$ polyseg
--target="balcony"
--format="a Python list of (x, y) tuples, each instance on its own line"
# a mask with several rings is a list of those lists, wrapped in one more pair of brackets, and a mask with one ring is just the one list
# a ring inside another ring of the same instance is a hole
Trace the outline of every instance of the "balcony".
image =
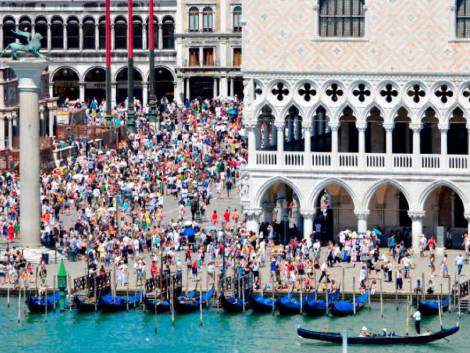
[(352, 153), (339, 153), (335, 154), (328, 152), (290, 152), (264, 151), (256, 151), (254, 160), (255, 164), (252, 168), (267, 169), (273, 170), (286, 168), (290, 170), (325, 172), (336, 172), (340, 171), (349, 172), (378, 172), (382, 174), (424, 174), (447, 175), (460, 175), (470, 173), (470, 156), (466, 155), (419, 154), (421, 155), (405, 154), (365, 153), (366, 154)]

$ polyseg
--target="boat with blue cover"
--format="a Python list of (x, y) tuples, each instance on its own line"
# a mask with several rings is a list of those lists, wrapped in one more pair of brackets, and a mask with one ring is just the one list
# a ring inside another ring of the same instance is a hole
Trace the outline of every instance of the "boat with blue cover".
[(318, 295), (314, 293), (308, 295), (305, 304), (303, 304), (303, 310), (307, 315), (312, 316), (319, 316), (323, 315), (327, 312), (328, 308), (331, 308), (340, 298), (340, 290), (338, 289), (332, 293), (328, 293), (328, 306), (326, 298), (322, 295), (322, 299), (318, 299)]
[(171, 308), (171, 304), (169, 300), (165, 298), (163, 299), (155, 299), (145, 296), (144, 299), (144, 303), (146, 308), (150, 313), (154, 313), (155, 311), (158, 313), (168, 312)]
[(28, 296), (26, 300), (26, 304), (31, 313), (45, 313), (46, 309), (46, 305), (48, 311), (54, 310), (54, 306), (58, 305), (60, 298), (60, 293), (56, 291), (56, 293), (48, 295), (46, 300), (45, 295), (41, 296)]
[(231, 296), (226, 297), (225, 295), (222, 295), (220, 299), (221, 299), (221, 304), (224, 309), (227, 313), (238, 313), (242, 312), (250, 307), (250, 302), (246, 300), (243, 303), (243, 299)]
[[(419, 303), (419, 311), (420, 311), (422, 315), (427, 316), (438, 315), (439, 313), (439, 301), (437, 300), (420, 300)], [(449, 297), (443, 297), (441, 301), (441, 311), (443, 312), (448, 310), (449, 306)]]
[(209, 303), (213, 296), (215, 291), (214, 286), (210, 290), (203, 294), (198, 297), (195, 297), (195, 293), (192, 297), (188, 296), (180, 296), (176, 298), (175, 303), (175, 309), (180, 313), (188, 313), (197, 311), (200, 307), (201, 301), (203, 306), (207, 306), (208, 308)]
[(99, 305), (102, 311), (107, 313), (123, 311), (127, 310), (127, 308), (131, 309), (137, 306), (141, 299), (141, 293), (135, 293), (137, 294), (126, 296), (118, 296), (114, 297), (111, 295), (105, 295), (100, 297), (99, 301)]
[[(353, 301), (340, 300), (335, 303), (331, 308), (332, 315), (337, 316), (346, 316), (354, 314), (354, 306)], [(368, 292), (356, 297), (355, 304), (355, 309), (356, 313), (366, 305), (368, 301), (369, 296)]]
[(97, 305), (95, 307), (95, 301), (94, 297), (88, 298), (90, 297), (82, 297), (78, 295), (75, 295), (73, 299), (78, 312), (81, 313), (86, 313), (95, 312), (98, 307), (99, 309), (99, 300)]
[(273, 311), (273, 307), (274, 305), (274, 309), (277, 305), (277, 304), (276, 300), (271, 297), (269, 297), (262, 295), (253, 295), (248, 298), (251, 305), (252, 310), (256, 313), (270, 313)]
[(278, 300), (277, 304), (279, 311), (281, 315), (293, 315), (300, 314), (301, 312), (301, 302), (303, 307), (304, 304), (305, 306), (306, 301), (306, 297), (303, 297), (301, 301), (295, 298), (291, 292), (286, 296), (280, 297)]

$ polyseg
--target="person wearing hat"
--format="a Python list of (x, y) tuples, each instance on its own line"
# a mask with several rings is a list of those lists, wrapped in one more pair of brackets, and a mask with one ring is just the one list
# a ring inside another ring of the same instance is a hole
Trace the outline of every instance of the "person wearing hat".
[(369, 333), (367, 327), (363, 326), (360, 332), (360, 337), (368, 337), (369, 335)]
[(420, 331), (421, 314), (419, 310), (418, 308), (412, 316), (414, 318), (415, 322), (415, 328), (418, 335), (420, 335), (421, 329)]

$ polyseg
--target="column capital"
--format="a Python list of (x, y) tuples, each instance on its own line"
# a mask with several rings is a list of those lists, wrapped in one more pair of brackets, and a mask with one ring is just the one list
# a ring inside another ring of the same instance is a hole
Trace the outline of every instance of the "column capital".
[(464, 216), (465, 219), (469, 222), (470, 222), (470, 213), (465, 213)]
[(393, 131), (394, 127), (393, 123), (385, 123), (387, 124), (383, 124), (383, 128), (388, 132), (391, 131), (389, 132)]
[(354, 213), (356, 216), (358, 220), (367, 220), (368, 216), (369, 216), (370, 212), (369, 210), (355, 210)]
[(409, 125), (410, 129), (414, 130), (412, 131), (415, 132), (420, 132), (422, 129), (422, 124), (420, 123), (413, 123)]
[(327, 126), (331, 129), (332, 133), (334, 131), (338, 131), (339, 129), (339, 124), (332, 123)]
[(275, 123), (274, 121), (274, 127), (275, 125), (276, 129), (280, 130), (284, 129), (285, 124), (284, 122), (280, 122), (276, 121)]
[(449, 129), (449, 124), (447, 123), (441, 123), (443, 124), (438, 124), (438, 129), (442, 132), (447, 132)]
[(249, 209), (243, 209), (244, 216), (245, 215), (249, 217), (257, 217), (261, 216), (262, 212), (262, 209), (258, 208), (253, 208)]
[(310, 218), (314, 216), (316, 212), (315, 210), (301, 210), (300, 212), (303, 217), (306, 218)]
[(408, 216), (410, 217), (412, 221), (422, 221), (425, 215), (425, 212), (423, 211), (408, 211)]
[(365, 132), (367, 128), (367, 124), (365, 123), (358, 123), (357, 122), (356, 127), (359, 132)]
[(27, 58), (15, 61), (11, 60), (5, 61), (5, 65), (13, 69), (18, 77), (18, 91), (36, 91), (40, 86), (41, 80), (41, 76), (43, 71), (49, 64), (48, 60), (42, 59), (36, 59)]

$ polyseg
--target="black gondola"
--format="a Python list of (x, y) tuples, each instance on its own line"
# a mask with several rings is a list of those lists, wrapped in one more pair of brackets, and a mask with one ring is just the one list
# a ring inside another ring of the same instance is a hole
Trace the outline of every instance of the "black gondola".
[(293, 297), (292, 293), (290, 293), (286, 296), (281, 297), (277, 300), (277, 304), (279, 309), (279, 313), (283, 316), (300, 314), (301, 310), (301, 306), (305, 305), (306, 301), (306, 297), (305, 296), (302, 298), (302, 302), (299, 300)]
[(244, 304), (242, 299), (234, 297), (225, 297), (225, 295), (221, 295), (221, 302), (222, 306), (227, 313), (238, 313), (243, 312), (244, 306), (246, 310), (247, 309), (249, 308), (250, 304), (246, 299)]
[(197, 311), (200, 307), (201, 301), (203, 306), (208, 306), (209, 303), (214, 294), (215, 290), (213, 287), (210, 290), (203, 294), (199, 297), (193, 298), (195, 297), (190, 297), (190, 298), (183, 296), (178, 297), (175, 302), (175, 309), (180, 313), (189, 313)]
[(168, 312), (171, 308), (171, 304), (169, 300), (167, 299), (159, 300), (161, 299), (152, 299), (145, 296), (144, 299), (144, 303), (146, 308), (150, 313), (154, 313), (156, 309), (157, 313), (161, 313)]
[[(382, 345), (409, 344), (423, 344), (439, 340), (455, 334), (459, 329), (459, 325), (446, 329), (442, 329), (438, 332), (413, 336), (381, 336), (381, 335), (362, 337), (347, 337), (347, 344), (359, 344)], [(315, 340), (332, 343), (341, 344), (343, 339), (341, 333), (311, 331), (298, 327), (297, 332), (298, 336), (307, 339)]]
[(419, 309), (422, 315), (427, 316), (438, 315), (439, 313), (439, 305), (441, 305), (441, 311), (443, 312), (448, 310), (449, 306), (449, 297), (446, 297), (442, 298), (441, 302), (433, 300), (423, 300), (419, 301)]
[[(329, 293), (328, 298), (328, 306), (327, 303), (326, 298), (322, 299), (318, 299), (318, 296), (314, 294), (310, 294), (307, 296), (307, 300), (303, 308), (306, 314), (310, 316), (319, 316), (323, 315), (327, 312), (328, 308), (330, 308), (339, 300), (340, 296), (340, 291), (338, 288), (335, 292)], [(317, 297), (317, 299), (314, 298)]]
[(74, 298), (74, 302), (78, 312), (81, 313), (86, 313), (95, 312), (98, 307), (99, 309), (99, 303), (98, 301), (98, 305), (95, 306), (94, 298), (80, 297), (79, 295), (75, 295)]
[(58, 305), (60, 298), (60, 292), (55, 293), (47, 296), (47, 300), (42, 296), (36, 297), (38, 296), (28, 296), (26, 300), (26, 304), (31, 313), (45, 313), (46, 309), (46, 305), (48, 311), (54, 310), (54, 306)]

